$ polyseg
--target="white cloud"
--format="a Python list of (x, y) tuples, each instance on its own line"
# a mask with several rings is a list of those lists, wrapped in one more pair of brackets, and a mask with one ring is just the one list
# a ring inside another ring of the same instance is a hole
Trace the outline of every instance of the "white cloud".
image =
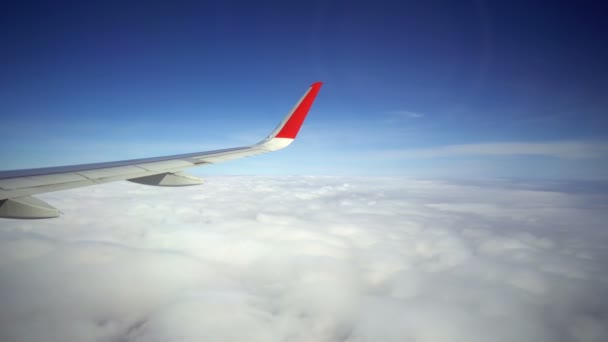
[(501, 185), (472, 185), (384, 178), (262, 177), (217, 177), (200, 187), (166, 189), (119, 183), (40, 196), (67, 213), (59, 219), (43, 221), (0, 220), (0, 340), (5, 341), (322, 341), (605, 341), (608, 337), (608, 266), (605, 248), (608, 238), (604, 227), (608, 217), (604, 195), (535, 190)]
[(416, 119), (421, 118), (425, 116), (425, 114), (417, 112), (408, 111), (404, 110), (397, 110), (399, 111), (394, 111), (388, 112), (392, 115), (399, 118), (405, 118)]
[(463, 144), (451, 145), (429, 148), (393, 150), (380, 152), (381, 157), (394, 158), (427, 158), (461, 156), (497, 156), (520, 155), (530, 155), (545, 156), (569, 159), (583, 159), (608, 157), (608, 143), (601, 142), (567, 141), (539, 142), (511, 142), (489, 143)]

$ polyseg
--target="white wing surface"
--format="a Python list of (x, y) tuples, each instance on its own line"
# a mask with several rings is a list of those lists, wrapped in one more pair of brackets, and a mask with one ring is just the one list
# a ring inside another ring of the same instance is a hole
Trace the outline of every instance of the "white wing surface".
[(287, 147), (295, 138), (323, 83), (317, 82), (312, 85), (284, 119), (270, 135), (258, 143), (250, 146), (168, 156), (99, 163), (46, 168), (0, 171), (0, 217), (26, 219), (52, 218), (59, 216), (60, 212), (45, 202), (31, 195), (98, 184), (115, 181), (126, 180), (142, 184), (160, 186), (184, 186), (202, 184), (201, 179), (182, 173), (187, 168), (226, 161), (275, 151)]

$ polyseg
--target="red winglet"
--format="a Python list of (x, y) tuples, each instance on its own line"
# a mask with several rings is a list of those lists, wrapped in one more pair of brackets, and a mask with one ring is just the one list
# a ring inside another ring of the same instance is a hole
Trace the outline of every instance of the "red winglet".
[(307, 115), (322, 85), (322, 82), (317, 82), (311, 85), (309, 90), (303, 98), (288, 120), (281, 129), (276, 135), (277, 138), (286, 138), (295, 139), (303, 122)]

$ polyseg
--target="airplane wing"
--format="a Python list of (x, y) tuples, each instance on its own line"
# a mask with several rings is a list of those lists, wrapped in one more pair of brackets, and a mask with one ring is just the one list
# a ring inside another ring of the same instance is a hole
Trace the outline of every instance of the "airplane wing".
[(255, 145), (201, 152), (141, 159), (57, 167), (4, 171), (0, 171), (0, 217), (9, 218), (28, 219), (51, 218), (59, 216), (60, 211), (32, 195), (49, 192), (99, 184), (113, 181), (126, 180), (137, 183), (158, 186), (184, 186), (201, 184), (202, 180), (181, 172), (187, 168), (221, 162), (271, 152), (287, 147), (295, 138), (323, 83), (317, 82), (310, 87), (289, 113), (271, 134)]

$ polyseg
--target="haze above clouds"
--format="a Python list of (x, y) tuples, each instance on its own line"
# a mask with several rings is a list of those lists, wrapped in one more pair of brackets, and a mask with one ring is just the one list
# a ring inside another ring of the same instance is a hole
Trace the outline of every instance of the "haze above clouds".
[(386, 151), (382, 153), (382, 157), (395, 158), (429, 158), (463, 156), (498, 156), (519, 155), (540, 156), (578, 160), (585, 159), (600, 159), (608, 157), (608, 144), (604, 143), (573, 141), (560, 141), (556, 142), (535, 143), (533, 142), (512, 142), (468, 144), (441, 146), (433, 148), (419, 149), (406, 149), (394, 151)]
[(607, 219), (606, 196), (592, 193), (526, 189), (523, 185), (493, 183), (482, 185), (382, 178), (296, 177), (216, 177), (201, 187), (170, 189), (119, 183), (40, 196), (65, 212), (61, 219), (42, 221), (0, 221), (0, 341), (392, 341), (604, 341), (608, 339)]

